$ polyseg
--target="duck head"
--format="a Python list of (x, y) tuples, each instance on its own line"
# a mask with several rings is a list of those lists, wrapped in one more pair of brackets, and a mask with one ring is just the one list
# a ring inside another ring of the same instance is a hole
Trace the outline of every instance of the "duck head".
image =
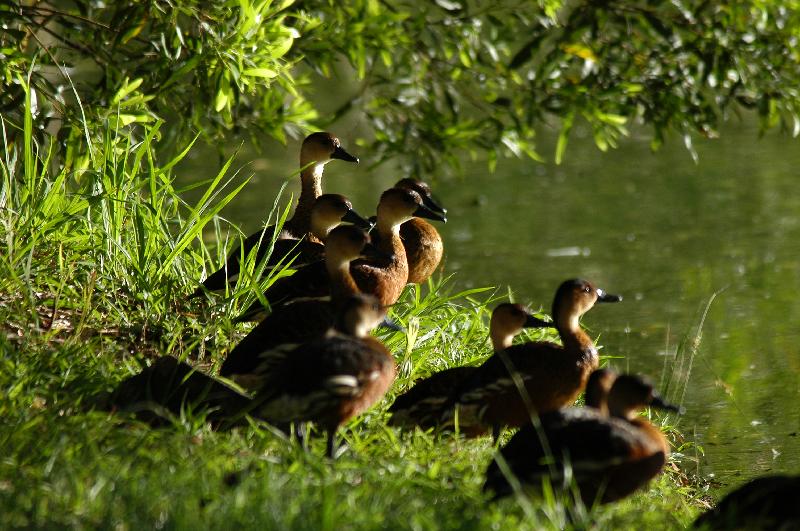
[(606, 415), (608, 414), (608, 395), (612, 386), (618, 377), (618, 373), (612, 369), (608, 368), (601, 368), (592, 372), (588, 379), (585, 394), (585, 405), (599, 410)]
[(570, 279), (562, 283), (557, 290), (553, 303), (552, 314), (556, 327), (560, 330), (578, 330), (580, 317), (597, 303), (618, 302), (622, 300), (622, 296), (609, 294), (602, 289), (595, 287), (591, 282), (581, 279)]
[(301, 167), (305, 167), (311, 164), (320, 168), (329, 162), (334, 159), (343, 160), (349, 162), (358, 163), (359, 159), (349, 153), (341, 147), (340, 140), (332, 134), (327, 132), (319, 132), (310, 134), (306, 137), (302, 145), (300, 153), (300, 161)]
[(312, 208), (311, 215), (311, 232), (318, 238), (324, 241), (331, 230), (342, 222), (346, 222), (351, 223), (360, 228), (368, 231), (373, 225), (362, 217), (353, 209), (352, 204), (347, 198), (339, 194), (324, 194), (317, 198)]
[(446, 222), (446, 216), (447, 210), (443, 207), (433, 198), (431, 189), (428, 184), (422, 181), (411, 178), (405, 178), (398, 181), (395, 185), (396, 188), (400, 188), (417, 192), (422, 198), (424, 205), (434, 212), (441, 214), (443, 218), (441, 221)]
[(494, 350), (497, 351), (507, 348), (512, 344), (513, 338), (517, 335), (525, 328), (545, 328), (552, 327), (553, 324), (542, 320), (536, 317), (524, 306), (520, 304), (504, 303), (497, 306), (492, 313), (490, 323), (490, 335)]
[(378, 249), (374, 248), (370, 242), (370, 237), (368, 233), (361, 229), (353, 225), (340, 225), (330, 231), (325, 242), (325, 260), (328, 271), (332, 271), (349, 268), (350, 262), (365, 254), (369, 253), (382, 254)]
[(629, 420), (633, 420), (641, 409), (648, 406), (678, 413), (682, 413), (682, 408), (667, 402), (656, 391), (653, 384), (647, 378), (640, 376), (623, 374), (616, 378), (608, 394), (608, 410), (611, 415)]
[(362, 338), (368, 336), (373, 329), (383, 322), (386, 315), (386, 308), (380, 304), (378, 300), (373, 296), (365, 294), (359, 294), (347, 298), (342, 305), (341, 310), (337, 318), (336, 327), (338, 331), (358, 338)]
[(377, 209), (377, 225), (379, 230), (395, 232), (399, 231), (399, 226), (413, 217), (419, 217), (443, 221), (444, 215), (433, 211), (424, 204), (422, 197), (415, 191), (398, 188), (391, 188), (382, 194)]

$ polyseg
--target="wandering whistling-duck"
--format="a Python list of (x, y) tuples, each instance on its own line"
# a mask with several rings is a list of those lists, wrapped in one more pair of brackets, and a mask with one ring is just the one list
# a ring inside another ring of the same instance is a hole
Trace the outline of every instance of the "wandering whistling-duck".
[[(421, 196), (414, 191), (392, 188), (382, 194), (377, 208), (376, 231), (380, 238), (377, 248), (384, 256), (372, 256), (354, 261), (350, 267), (351, 273), (361, 292), (376, 296), (382, 305), (392, 305), (399, 297), (407, 281), (408, 267), (403, 246), (399, 234), (400, 225), (415, 216), (441, 220), (443, 216), (432, 211), (424, 205)], [(326, 296), (330, 289), (327, 274), (324, 268), (315, 264), (301, 268), (293, 276), (280, 279), (265, 291), (264, 296), (273, 307), (298, 299)]]
[[(332, 230), (327, 237), (325, 245), (326, 250), (324, 263), (330, 283), (331, 300), (303, 300), (278, 307), (248, 334), (228, 355), (220, 370), (220, 374), (233, 379), (242, 386), (249, 388), (257, 387), (266, 368), (264, 364), (270, 365), (280, 358), (282, 352), (298, 344), (324, 335), (334, 324), (336, 314), (343, 302), (349, 297), (360, 293), (350, 273), (349, 267), (351, 262), (361, 256), (370, 246), (370, 236), (364, 231), (352, 225), (342, 225)], [(277, 350), (278, 345), (292, 345)]]
[[(444, 249), (442, 239), (435, 227), (425, 220), (416, 217), (403, 223), (400, 228), (400, 235), (406, 254), (409, 272), (407, 283), (423, 284), (437, 268), (442, 258)], [(432, 211), (442, 215), (442, 221), (445, 222), (446, 209), (440, 206), (432, 197), (430, 187), (424, 182), (410, 178), (404, 178), (396, 183), (395, 187), (417, 192), (422, 198), (425, 205)], [(373, 242), (379, 246), (380, 236), (375, 235)]]
[(529, 423), (532, 411), (542, 413), (558, 409), (572, 404), (585, 387), (589, 374), (598, 367), (599, 360), (597, 351), (591, 339), (580, 327), (580, 317), (598, 302), (618, 302), (622, 297), (608, 294), (587, 280), (574, 279), (563, 282), (558, 289), (553, 302), (552, 317), (564, 346), (548, 342), (532, 342), (508, 346), (491, 357), (455, 393), (452, 406), (445, 409), (446, 421), (453, 422), (454, 409), (458, 409), (458, 420), (461, 431), (470, 436), (475, 436), (491, 430), (496, 437), (503, 426), (516, 427)]
[(800, 475), (773, 475), (754, 479), (726, 495), (714, 508), (701, 515), (693, 524), (693, 528), (711, 531), (736, 531), (796, 530), (800, 528)]
[[(533, 490), (541, 489), (543, 477), (549, 477), (556, 488), (567, 488), (570, 475), (574, 479), (583, 502), (589, 504), (599, 501), (603, 504), (624, 498), (643, 486), (661, 471), (669, 454), (669, 445), (660, 430), (645, 419), (638, 416), (638, 411), (645, 406), (655, 407), (678, 412), (679, 408), (664, 401), (654, 390), (652, 384), (640, 377), (629, 375), (617, 376), (607, 394), (604, 390), (594, 391), (594, 396), (600, 398), (603, 408), (571, 408), (550, 412), (539, 417), (539, 425), (529, 424), (516, 433), (487, 470), (484, 490), (493, 491), (496, 498), (510, 494), (514, 491), (498, 463), (500, 458), (520, 483)], [(611, 379), (604, 377), (591, 380), (589, 386), (607, 384)], [(571, 474), (564, 471), (569, 467)]]
[[(279, 234), (275, 235), (275, 240), (308, 238), (313, 241), (316, 237), (311, 234), (311, 211), (316, 199), (322, 194), (321, 182), (325, 164), (335, 159), (358, 163), (358, 158), (353, 156), (343, 149), (338, 138), (328, 132), (319, 132), (308, 135), (303, 142), (300, 153), (300, 168), (301, 192), (293, 216), (285, 222)], [(247, 256), (253, 248), (259, 248), (255, 261), (259, 262), (271, 247), (267, 244), (273, 237), (275, 231), (275, 227), (268, 227), (262, 231), (258, 231), (246, 238), (241, 247), (234, 250), (221, 268), (206, 278), (191, 296), (193, 297), (202, 295), (204, 291), (214, 291), (221, 290), (238, 276), (242, 256)]]
[(256, 404), (253, 413), (258, 417), (282, 426), (294, 422), (312, 421), (326, 431), (328, 436), (327, 455), (334, 457), (336, 431), (341, 424), (365, 411), (383, 397), (395, 378), (395, 363), (387, 349), (377, 340), (369, 336), (370, 331), (381, 322), (385, 315), (385, 309), (373, 296), (357, 295), (346, 300), (337, 319), (336, 330), (323, 337), (303, 344), (287, 354), (282, 362), (275, 365), (263, 381), (254, 398)]
[[(444, 370), (416, 383), (413, 388), (397, 398), (389, 410), (392, 415), (390, 424), (407, 427), (418, 426), (425, 429), (439, 426), (443, 413), (443, 407), (452, 406), (453, 395), (466, 382), (473, 378), (479, 367), (463, 366)], [(505, 303), (499, 305), (493, 310), (490, 325), (490, 336), (495, 353), (511, 346), (513, 338), (525, 328), (551, 327), (552, 323), (545, 322), (532, 315), (527, 308), (519, 304)]]
[(115, 389), (108, 402), (111, 409), (119, 411), (131, 411), (140, 420), (154, 426), (159, 426), (168, 422), (171, 417), (179, 417), (184, 411), (202, 411), (205, 419), (209, 421), (216, 427), (227, 425), (231, 419), (237, 419), (243, 411), (250, 410), (251, 399), (243, 395), (221, 382), (170, 356), (164, 356), (138, 373), (125, 379)]

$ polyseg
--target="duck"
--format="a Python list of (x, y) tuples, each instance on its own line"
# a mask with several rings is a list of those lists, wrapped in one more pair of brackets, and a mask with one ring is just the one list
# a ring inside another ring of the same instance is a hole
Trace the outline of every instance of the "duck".
[(374, 296), (359, 294), (346, 299), (336, 320), (336, 328), (323, 337), (306, 342), (296, 348), (271, 370), (254, 396), (253, 415), (281, 427), (291, 423), (313, 422), (327, 433), (327, 457), (334, 458), (336, 454), (336, 433), (341, 425), (364, 412), (381, 399), (395, 380), (396, 369), (393, 357), (383, 344), (368, 334), (385, 318), (386, 309)]
[[(452, 400), (454, 392), (475, 376), (479, 366), (458, 366), (436, 373), (418, 382), (408, 391), (398, 397), (389, 409), (391, 416), (389, 424), (406, 428), (417, 426), (423, 429), (439, 427), (445, 404), (449, 404)], [(493, 309), (490, 321), (490, 339), (495, 353), (510, 347), (514, 338), (525, 328), (544, 328), (551, 327), (552, 323), (540, 319), (533, 315), (528, 308), (521, 304), (509, 303), (501, 303)]]
[(492, 356), (455, 392), (450, 404), (444, 411), (444, 424), (453, 423), (457, 413), (460, 430), (470, 438), (489, 432), (497, 439), (503, 427), (520, 427), (529, 422), (532, 412), (543, 413), (556, 410), (572, 404), (584, 389), (589, 376), (599, 365), (598, 353), (591, 339), (580, 326), (580, 318), (597, 303), (610, 303), (622, 301), (622, 296), (610, 294), (585, 279), (570, 279), (561, 283), (555, 294), (552, 310), (553, 324), (559, 334), (562, 344), (547, 342), (533, 342), (511, 345), (510, 338), (506, 339), (507, 345)]
[(270, 245), (262, 245), (262, 239), (275, 240), (307, 238), (312, 241), (317, 241), (316, 235), (311, 234), (311, 211), (316, 200), (322, 193), (321, 183), (325, 165), (334, 159), (358, 164), (359, 159), (346, 151), (337, 137), (328, 132), (317, 132), (309, 135), (303, 141), (300, 152), (300, 169), (301, 191), (292, 217), (284, 223), (280, 231), (276, 234), (276, 226), (271, 226), (252, 234), (245, 239), (240, 247), (235, 249), (222, 267), (207, 277), (191, 295), (190, 298), (200, 296), (205, 292), (222, 290), (238, 276), (241, 258), (248, 256), (253, 249), (258, 249), (255, 261), (260, 262), (270, 249)]
[(139, 420), (156, 428), (168, 424), (172, 418), (178, 418), (186, 411), (203, 411), (204, 417), (215, 428), (229, 425), (231, 420), (240, 416), (240, 412), (250, 410), (252, 399), (211, 376), (172, 356), (163, 356), (137, 374), (130, 376), (119, 383), (103, 406), (107, 409), (117, 412), (130, 412)]
[(541, 490), (543, 479), (549, 477), (555, 489), (566, 490), (570, 485), (570, 478), (574, 479), (580, 499), (588, 505), (613, 502), (624, 498), (643, 487), (663, 469), (670, 452), (668, 443), (660, 429), (637, 414), (641, 409), (648, 406), (678, 413), (683, 410), (661, 398), (647, 378), (635, 375), (617, 375), (612, 372), (590, 381), (586, 392), (592, 387), (611, 384), (607, 391), (602, 388), (591, 391), (599, 401), (584, 408), (567, 408), (540, 415), (538, 424), (529, 423), (517, 432), (499, 452), (499, 456), (488, 467), (483, 490), (494, 493), (495, 499), (511, 494), (514, 490), (498, 462), (502, 460), (505, 467), (525, 489)]
[[(296, 269), (315, 264), (321, 275), (324, 268), (325, 242), (330, 232), (341, 223), (349, 223), (368, 232), (374, 224), (361, 216), (353, 209), (351, 202), (345, 196), (338, 194), (322, 194), (316, 201), (312, 210), (311, 225), (311, 231), (318, 241), (312, 241), (308, 239), (287, 239), (275, 241), (275, 247), (267, 262), (268, 267), (291, 260), (291, 266)], [(260, 302), (256, 301), (237, 318), (235, 322), (261, 321), (268, 313)]]
[(729, 493), (713, 508), (700, 515), (693, 524), (692, 528), (710, 531), (750, 530), (755, 531), (800, 529), (800, 504), (797, 503), (800, 490), (800, 475), (789, 475), (781, 474), (755, 478)]
[(328, 299), (314, 299), (297, 301), (278, 307), (246, 335), (227, 356), (220, 369), (220, 375), (233, 380), (242, 387), (249, 389), (257, 388), (268, 367), (285, 352), (305, 341), (324, 336), (335, 323), (335, 316), (346, 298), (361, 294), (350, 273), (350, 263), (371, 250), (370, 235), (355, 225), (342, 225), (331, 230), (326, 239), (324, 264), (332, 296)]
[[(360, 292), (376, 296), (382, 305), (388, 306), (396, 302), (407, 282), (408, 276), (408, 264), (399, 231), (401, 225), (415, 216), (438, 220), (443, 219), (444, 215), (434, 212), (426, 207), (420, 195), (414, 191), (397, 188), (391, 188), (382, 194), (377, 207), (376, 225), (373, 231), (379, 236), (379, 241), (374, 247), (384, 256), (371, 256), (356, 260), (350, 264), (350, 272)], [(330, 284), (325, 267), (319, 264), (312, 264), (298, 270), (294, 275), (278, 280), (264, 292), (264, 296), (273, 308), (294, 300), (329, 296)]]
[[(409, 272), (407, 282), (414, 284), (422, 284), (432, 275), (441, 261), (444, 249), (442, 237), (432, 224), (417, 216), (401, 224), (400, 229), (400, 235), (407, 258)], [(446, 210), (433, 199), (431, 189), (427, 183), (413, 178), (405, 178), (398, 181), (394, 187), (414, 191), (422, 197), (425, 206), (442, 216), (441, 222), (446, 223)], [(379, 235), (373, 239), (376, 244), (381, 240)]]

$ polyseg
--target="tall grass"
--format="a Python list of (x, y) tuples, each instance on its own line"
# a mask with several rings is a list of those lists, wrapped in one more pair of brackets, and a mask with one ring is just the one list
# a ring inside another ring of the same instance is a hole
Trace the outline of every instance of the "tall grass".
[[(97, 410), (107, 392), (153, 357), (172, 354), (211, 369), (247, 330), (231, 321), (275, 275), (260, 280), (252, 253), (238, 282), (228, 294), (212, 301), (186, 301), (207, 269), (218, 267), (242, 236), (217, 214), (248, 182), (230, 158), (213, 178), (198, 185), (206, 188), (197, 203), (187, 204), (175, 184), (175, 165), (194, 147), (189, 145), (168, 162), (158, 162), (160, 123), (149, 126), (138, 141), (127, 131), (111, 128), (85, 135), (95, 143), (83, 153), (58, 154), (57, 144), (36, 145), (27, 120), (23, 131), (10, 131), (1, 116), (2, 140), (0, 207), (0, 424), (0, 516), (3, 527), (168, 528), (368, 529), (373, 528), (451, 529), (596, 527), (607, 528), (675, 527), (688, 522), (696, 510), (687, 491), (668, 473), (652, 489), (616, 506), (587, 511), (563, 499), (489, 503), (479, 487), (495, 449), (487, 439), (465, 440), (451, 434), (403, 433), (387, 426), (385, 411), (393, 396), (411, 386), (416, 378), (456, 365), (477, 363), (490, 354), (486, 321), (498, 293), (488, 288), (456, 292), (452, 281), (440, 280), (421, 288), (409, 288), (392, 312), (408, 331), (381, 336), (398, 361), (399, 377), (386, 400), (342, 430), (349, 450), (335, 463), (322, 458), (324, 442), (314, 440), (309, 454), (260, 423), (225, 434), (212, 431), (200, 413), (183, 412), (168, 429), (154, 430), (129, 419)], [(276, 199), (267, 218), (280, 224), (289, 211)], [(223, 245), (211, 249), (204, 244), (204, 229)], [(530, 339), (552, 338), (551, 331), (528, 331)], [(272, 234), (263, 234), (263, 244), (269, 245)]]

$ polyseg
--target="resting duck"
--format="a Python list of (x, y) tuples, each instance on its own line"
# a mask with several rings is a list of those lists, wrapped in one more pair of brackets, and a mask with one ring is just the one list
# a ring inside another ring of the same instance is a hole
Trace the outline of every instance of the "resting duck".
[(395, 363), (389, 351), (377, 340), (369, 336), (370, 331), (382, 321), (386, 310), (373, 296), (357, 295), (346, 300), (337, 320), (336, 330), (324, 337), (307, 342), (288, 353), (285, 359), (271, 370), (254, 397), (255, 406), (252, 412), (258, 417), (281, 426), (291, 423), (312, 421), (327, 432), (327, 456), (335, 456), (335, 435), (339, 427), (350, 419), (362, 413), (382, 398), (395, 379)]
[[(416, 426), (426, 429), (439, 426), (446, 406), (452, 407), (453, 394), (467, 382), (474, 377), (479, 368), (474, 366), (462, 366), (444, 370), (416, 383), (413, 388), (397, 398), (388, 411), (392, 414), (389, 424), (410, 428)], [(552, 323), (546, 322), (532, 315), (528, 309), (520, 304), (504, 303), (499, 305), (493, 310), (490, 322), (490, 337), (495, 354), (512, 346), (513, 338), (525, 328), (534, 328), (551, 327)]]
[[(400, 228), (400, 235), (406, 254), (409, 272), (407, 283), (422, 284), (429, 278), (439, 265), (443, 255), (443, 244), (442, 239), (435, 227), (425, 220), (416, 217), (403, 223)], [(447, 211), (433, 199), (430, 188), (425, 182), (410, 178), (403, 178), (395, 184), (395, 188), (399, 188), (414, 191), (420, 195), (425, 205), (432, 211), (442, 216), (442, 221), (446, 222), (445, 216)], [(377, 235), (374, 239), (374, 243), (378, 244), (381, 238)]]
[[(638, 410), (647, 406), (678, 412), (679, 408), (663, 400), (646, 379), (631, 375), (621, 375), (615, 378), (606, 376), (592, 380), (589, 385), (607, 385), (609, 381), (613, 382), (609, 392), (602, 389), (593, 392), (601, 401), (600, 408), (572, 408), (551, 412), (539, 417), (539, 427), (529, 424), (515, 434), (506, 446), (499, 452), (506, 465), (522, 485), (533, 490), (541, 489), (543, 478), (549, 477), (556, 489), (567, 489), (569, 474), (564, 471), (569, 467), (583, 502), (589, 506), (596, 501), (607, 503), (622, 499), (645, 485), (662, 470), (669, 454), (669, 445), (661, 431), (644, 418), (638, 416)], [(497, 498), (513, 493), (513, 489), (496, 460), (487, 469), (484, 490), (492, 491)]]
[[(319, 132), (308, 135), (302, 145), (300, 153), (300, 168), (301, 192), (293, 216), (285, 222), (279, 234), (275, 235), (275, 240), (288, 239), (300, 239), (306, 237), (313, 241), (315, 237), (309, 234), (311, 229), (311, 211), (316, 200), (322, 193), (321, 182), (325, 164), (335, 159), (358, 163), (358, 158), (351, 155), (341, 147), (339, 139), (330, 133)], [(204, 291), (215, 291), (223, 289), (238, 276), (241, 257), (249, 254), (252, 249), (258, 248), (257, 262), (263, 259), (271, 247), (267, 244), (273, 237), (276, 227), (272, 226), (246, 237), (241, 247), (234, 250), (224, 265), (204, 280), (191, 297), (201, 296)]]
[(503, 426), (518, 427), (530, 422), (532, 411), (542, 413), (555, 410), (572, 404), (585, 387), (590, 373), (598, 367), (599, 360), (597, 351), (591, 339), (580, 327), (580, 317), (597, 303), (617, 302), (623, 299), (617, 295), (610, 295), (587, 280), (573, 279), (562, 282), (555, 295), (552, 311), (554, 326), (558, 330), (562, 345), (546, 342), (532, 342), (506, 346), (486, 361), (457, 391), (453, 399), (453, 406), (445, 411), (445, 421), (452, 424), (456, 408), (460, 429), (469, 436), (477, 436), (491, 430), (496, 439)]
[(754, 479), (729, 493), (712, 509), (701, 515), (693, 524), (693, 528), (710, 531), (735, 530), (763, 531), (772, 530), (795, 530), (800, 528), (800, 475), (773, 475)]
[[(361, 292), (373, 295), (385, 306), (393, 304), (400, 296), (408, 278), (408, 266), (399, 231), (401, 225), (415, 216), (441, 220), (443, 216), (432, 211), (425, 206), (421, 196), (414, 191), (392, 188), (382, 194), (377, 209), (376, 225), (372, 232), (377, 232), (380, 242), (375, 246), (386, 256), (366, 258), (354, 261), (350, 267), (351, 274)], [(330, 289), (328, 277), (324, 266), (317, 264), (312, 265), (299, 269), (293, 276), (280, 279), (267, 289), (264, 295), (273, 308), (299, 298), (323, 297), (328, 295)]]
[[(350, 263), (371, 248), (369, 234), (357, 227), (350, 225), (342, 225), (332, 230), (326, 239), (324, 264), (332, 295), (331, 300), (304, 300), (280, 306), (251, 331), (228, 355), (220, 370), (220, 375), (233, 379), (241, 386), (252, 389), (259, 386), (268, 365), (280, 358), (281, 352), (305, 341), (323, 336), (334, 324), (336, 314), (344, 301), (360, 292), (350, 273)], [(277, 346), (286, 344), (290, 346), (276, 351)]]

